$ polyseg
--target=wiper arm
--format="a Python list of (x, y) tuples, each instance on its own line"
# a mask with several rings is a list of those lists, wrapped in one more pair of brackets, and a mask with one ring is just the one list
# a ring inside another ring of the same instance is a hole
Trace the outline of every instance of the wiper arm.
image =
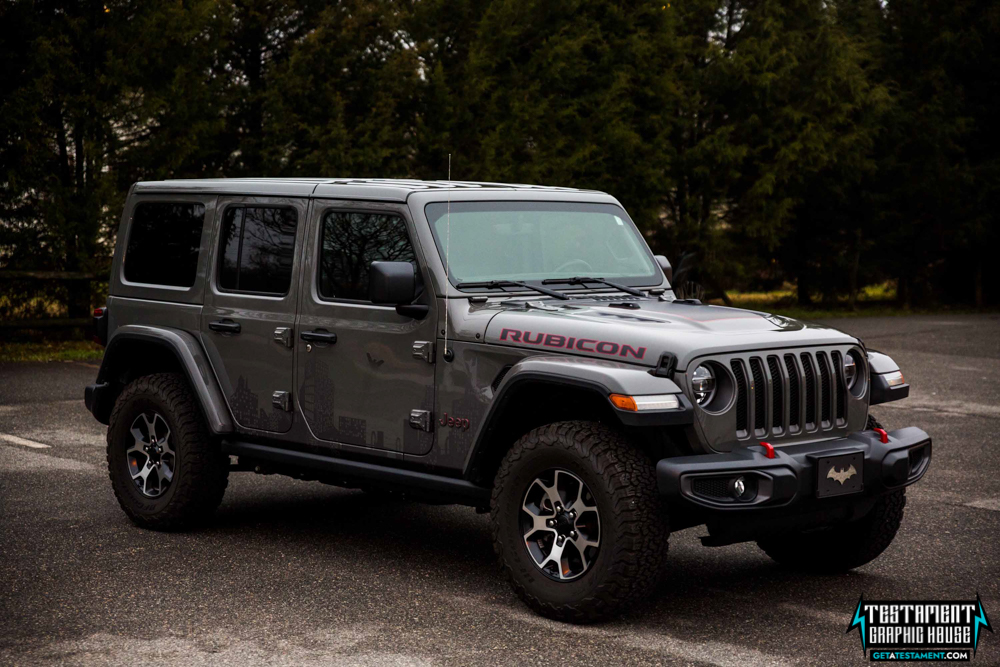
[(460, 283), (455, 286), (460, 289), (465, 288), (490, 288), (519, 287), (532, 290), (552, 297), (564, 300), (571, 299), (566, 294), (553, 290), (520, 281), (502, 280), (491, 280), (493, 281), (473, 282)]
[(645, 297), (648, 295), (637, 289), (617, 283), (598, 277), (574, 277), (566, 279), (546, 279), (541, 282), (544, 284), (558, 284), (581, 285), (588, 283), (595, 283), (602, 284), (636, 296)]

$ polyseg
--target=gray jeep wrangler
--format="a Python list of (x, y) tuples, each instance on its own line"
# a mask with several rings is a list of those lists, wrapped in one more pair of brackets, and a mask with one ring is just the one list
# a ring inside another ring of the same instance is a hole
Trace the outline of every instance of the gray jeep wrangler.
[(178, 529), (202, 522), (221, 501), (230, 471), (276, 473), (435, 503), (461, 503), (489, 513), (495, 550), (517, 594), (539, 614), (570, 621), (599, 620), (653, 589), (664, 571), (670, 531), (705, 525), (707, 547), (752, 540), (782, 565), (811, 571), (840, 572), (870, 562), (889, 546), (902, 520), (906, 486), (923, 477), (931, 458), (931, 439), (917, 427), (885, 432), (869, 415), (869, 406), (906, 397), (909, 389), (894, 361), (838, 330), (764, 313), (701, 304), (674, 294), (669, 262), (653, 255), (618, 200), (602, 192), (484, 183), (333, 179), (228, 179), (136, 183), (129, 193), (118, 235), (107, 306), (95, 312), (95, 324), (106, 351), (96, 382), (85, 390), (86, 407), (108, 428), (107, 460), (113, 489), (128, 518), (145, 529)]

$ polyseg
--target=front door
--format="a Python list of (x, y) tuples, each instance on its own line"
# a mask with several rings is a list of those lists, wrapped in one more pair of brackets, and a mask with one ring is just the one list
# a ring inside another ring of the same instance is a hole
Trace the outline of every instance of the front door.
[[(411, 411), (423, 410), (429, 423), (434, 403), (434, 322), (433, 299), (425, 292), (417, 301), (431, 306), (431, 312), (421, 320), (398, 314), (394, 307), (372, 305), (368, 298), (368, 272), (372, 261), (411, 261), (421, 275), (405, 207), (371, 203), (315, 202), (307, 256), (308, 271), (303, 274), (302, 295), (297, 326), (299, 406), (316, 438), (343, 445), (420, 455), (428, 452), (433, 444), (433, 432), (411, 426)], [(426, 359), (414, 353), (422, 349), (420, 343), (426, 344)]]
[(296, 239), (305, 222), (307, 207), (306, 200), (277, 198), (221, 197), (217, 209), (221, 216), (211, 278), (208, 282), (201, 325), (203, 341), (237, 424), (244, 429), (283, 433), (291, 428), (293, 419), (294, 325), (298, 281), (294, 279), (298, 256)]

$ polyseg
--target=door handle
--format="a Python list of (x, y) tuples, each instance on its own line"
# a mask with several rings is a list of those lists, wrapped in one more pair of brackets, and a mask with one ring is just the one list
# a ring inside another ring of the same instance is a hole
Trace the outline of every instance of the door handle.
[(210, 322), (209, 324), (209, 328), (214, 331), (228, 333), (238, 334), (241, 330), (241, 324), (229, 320), (220, 320), (222, 321)]
[(337, 343), (337, 337), (336, 333), (330, 332), (323, 330), (316, 330), (312, 331), (304, 331), (300, 333), (301, 340), (309, 342), (316, 342), (332, 344)]

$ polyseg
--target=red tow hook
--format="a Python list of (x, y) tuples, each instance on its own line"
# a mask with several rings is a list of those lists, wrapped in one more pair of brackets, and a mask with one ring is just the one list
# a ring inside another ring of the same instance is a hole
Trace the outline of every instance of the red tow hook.
[(887, 432), (881, 428), (874, 428), (873, 431), (879, 434), (881, 443), (888, 443), (889, 441)]
[(765, 456), (769, 459), (774, 459), (776, 455), (774, 448), (770, 443), (761, 441), (763, 442), (758, 443), (765, 449)]

